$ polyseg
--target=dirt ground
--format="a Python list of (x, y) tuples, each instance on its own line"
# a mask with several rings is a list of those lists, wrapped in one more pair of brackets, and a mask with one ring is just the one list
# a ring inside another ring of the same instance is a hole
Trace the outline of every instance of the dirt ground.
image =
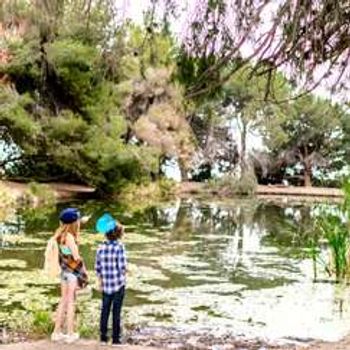
[[(47, 185), (49, 185), (56, 195), (57, 199), (62, 200), (74, 198), (78, 196), (85, 195), (91, 195), (94, 193), (95, 189), (87, 186), (62, 183), (51, 183)], [(21, 197), (27, 189), (28, 185), (24, 183), (17, 182), (11, 181), (0, 181), (0, 183), (4, 185), (8, 189), (8, 193), (16, 199)]]
[[(73, 344), (55, 343), (51, 342), (47, 340), (43, 340), (41, 341), (9, 344), (7, 345), (0, 345), (0, 350), (96, 350), (109, 349), (107, 348), (114, 349), (110, 346), (100, 346), (98, 342), (94, 341), (82, 340)], [(131, 346), (128, 345), (124, 346), (117, 347), (121, 350), (153, 350), (149, 347), (137, 346)]]
[[(296, 197), (298, 198), (303, 197), (312, 199), (325, 198), (341, 199), (343, 196), (343, 192), (339, 189), (334, 188), (312, 187), (280, 186), (274, 185), (268, 186), (262, 185), (258, 185), (256, 192), (257, 196), (264, 198), (279, 197)], [(50, 183), (49, 185), (54, 191), (59, 199), (65, 199), (74, 197), (78, 195), (92, 195), (96, 189), (86, 186), (61, 183)], [(208, 191), (205, 187), (205, 183), (191, 182), (182, 182), (177, 188), (177, 194), (182, 195), (187, 195), (204, 193)], [(21, 196), (28, 186), (24, 183), (8, 181), (2, 181), (1, 183), (8, 187), (9, 193), (16, 197)]]
[[(29, 342), (4, 345), (0, 345), (0, 350), (96, 350), (111, 349), (114, 347), (108, 346), (101, 346), (98, 342), (90, 340), (80, 340), (76, 343), (72, 344), (54, 343), (47, 340), (41, 340), (39, 341)], [(310, 345), (298, 346), (291, 346), (280, 348), (273, 347), (273, 350), (350, 350), (350, 337), (347, 337), (338, 343), (318, 343)], [(118, 347), (121, 350), (155, 350), (160, 348), (132, 345), (123, 345)], [(236, 347), (232, 344), (223, 345), (214, 350), (250, 350), (240, 346)], [(170, 346), (167, 348), (176, 350), (176, 346)], [(267, 347), (263, 346), (260, 350), (269, 350)]]
[[(343, 193), (341, 189), (334, 188), (316, 187), (300, 187), (294, 186), (272, 185), (258, 185), (256, 191), (256, 196), (263, 198), (283, 197), (281, 198), (289, 197), (287, 198), (294, 197), (298, 198), (303, 197), (313, 199), (322, 199), (328, 198), (339, 199), (343, 198)], [(177, 193), (181, 195), (198, 194), (204, 194), (209, 191), (210, 193), (210, 189), (206, 188), (205, 183), (193, 182), (184, 182), (179, 185)]]

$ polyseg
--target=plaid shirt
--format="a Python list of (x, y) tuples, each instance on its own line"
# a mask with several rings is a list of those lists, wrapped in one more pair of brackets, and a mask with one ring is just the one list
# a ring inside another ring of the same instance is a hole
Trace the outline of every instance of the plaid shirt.
[(124, 245), (118, 241), (106, 241), (100, 245), (98, 249), (96, 254), (95, 269), (97, 276), (102, 279), (102, 284), (103, 292), (107, 294), (112, 294), (118, 291), (121, 287), (125, 285), (126, 281), (126, 258)]

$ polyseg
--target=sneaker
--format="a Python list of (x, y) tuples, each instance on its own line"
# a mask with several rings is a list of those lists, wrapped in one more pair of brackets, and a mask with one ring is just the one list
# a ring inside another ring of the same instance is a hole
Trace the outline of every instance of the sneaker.
[(74, 334), (70, 334), (65, 337), (65, 342), (70, 344), (71, 343), (75, 342), (75, 341), (79, 340), (79, 334), (77, 333), (72, 333)]
[(66, 335), (60, 332), (58, 333), (52, 333), (51, 336), (51, 341), (56, 342), (58, 342), (66, 339)]
[(112, 347), (123, 347), (123, 344), (119, 342), (120, 343), (112, 343)]
[(108, 346), (108, 342), (106, 341), (100, 341), (99, 345), (100, 343), (100, 346)]

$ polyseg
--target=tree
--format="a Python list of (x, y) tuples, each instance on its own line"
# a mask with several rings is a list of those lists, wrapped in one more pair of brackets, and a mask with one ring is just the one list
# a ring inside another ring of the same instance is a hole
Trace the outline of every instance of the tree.
[(182, 179), (186, 181), (195, 149), (194, 139), (191, 127), (186, 119), (186, 115), (183, 104), (183, 94), (180, 87), (171, 83), (171, 70), (166, 68), (160, 69), (149, 68), (144, 74), (146, 79), (134, 81), (133, 88), (129, 94), (125, 108), (130, 129), (128, 138), (131, 139), (133, 135), (138, 141), (151, 146), (155, 149), (160, 159), (171, 158), (177, 159), (181, 173)]
[[(157, 175), (162, 161), (166, 157), (174, 157), (178, 159), (184, 178), (189, 169), (191, 158), (195, 149), (191, 129), (186, 119), (182, 89), (172, 79), (173, 68), (171, 64), (172, 40), (169, 34), (152, 26), (146, 30), (129, 23), (116, 24), (113, 4), (108, 0), (96, 2), (80, 0), (74, 1), (55, 0), (49, 3), (39, 0), (31, 2), (22, 1), (21, 23), (28, 23), (27, 30), (5, 42), (9, 58), (0, 67), (0, 74), (10, 78), (10, 86), (0, 86), (0, 131), (8, 146), (13, 145), (19, 150), (14, 158), (12, 153), (2, 162), (8, 176), (46, 180), (66, 179), (87, 183), (105, 191), (112, 191), (126, 181), (137, 181)], [(5, 7), (19, 19), (18, 7)], [(145, 37), (152, 45), (144, 44)], [(153, 35), (148, 39), (150, 29)]]
[[(187, 97), (196, 99), (202, 96), (212, 96), (239, 70), (252, 62), (256, 63), (256, 73), (267, 75), (265, 99), (271, 98), (272, 84), (276, 71), (286, 71), (291, 81), (298, 84), (305, 93), (314, 89), (327, 79), (332, 91), (345, 89), (350, 68), (350, 29), (348, 21), (350, 14), (350, 8), (347, 0), (334, 1), (330, 0), (313, 1), (289, 0), (276, 1), (272, 0), (245, 1), (223, 0), (198, 0), (188, 3), (184, 10), (187, 14), (181, 37), (181, 48), (179, 60), (183, 69), (182, 77), (187, 76)], [(265, 69), (260, 70), (260, 63), (265, 64)], [(179, 1), (172, 1), (179, 5)]]
[[(18, 151), (14, 154), (9, 153), (2, 163), (8, 176), (41, 180), (56, 180), (60, 179), (87, 183), (105, 191), (112, 191), (127, 181), (138, 181), (150, 175), (150, 168), (154, 165), (152, 148), (146, 145), (136, 145), (125, 142), (127, 131), (127, 121), (122, 109), (124, 99), (116, 85), (121, 83), (130, 72), (126, 72), (126, 67), (115, 76), (106, 74), (106, 70), (111, 64), (108, 53), (117, 45), (120, 35), (110, 42), (109, 21), (113, 16), (109, 1), (92, 2), (82, 1), (30, 2), (24, 2), (19, 16), (18, 8), (6, 7), (14, 15), (8, 18), (21, 18), (21, 22), (28, 23), (27, 30), (18, 36), (9, 36), (5, 41), (5, 48), (10, 58), (0, 65), (0, 74), (8, 77), (10, 85), (0, 85), (0, 129), (1, 137), (8, 146), (14, 145)], [(122, 60), (130, 51), (121, 51), (117, 53)], [(79, 11), (83, 12), (83, 17), (78, 19)]]
[(265, 141), (268, 146), (280, 163), (281, 166), (294, 166), (298, 164), (302, 166), (304, 186), (312, 186), (312, 173), (317, 169), (332, 168), (337, 155), (341, 147), (341, 137), (342, 133), (341, 124), (341, 120), (345, 113), (339, 105), (333, 105), (328, 101), (308, 95), (284, 106), (284, 110), (281, 109), (279, 114), (275, 116), (272, 124), (266, 126)]
[(232, 173), (237, 165), (239, 154), (238, 155), (237, 143), (231, 131), (231, 129), (220, 107), (222, 102), (220, 100), (216, 102), (210, 102), (197, 109), (190, 117), (190, 121), (191, 127), (196, 138), (198, 148), (195, 157), (194, 168), (192, 172), (192, 180), (199, 181), (207, 180), (212, 177), (214, 168), (222, 173)]
[[(249, 158), (247, 152), (247, 138), (249, 133), (258, 136), (265, 123), (271, 118), (275, 105), (271, 102), (267, 102), (264, 100), (266, 81), (266, 76), (259, 77), (252, 75), (252, 67), (239, 72), (226, 83), (223, 88), (224, 94), (223, 111), (231, 126), (233, 121), (240, 134), (239, 163), (242, 177), (246, 171), (249, 165)], [(274, 94), (276, 99), (287, 98), (290, 92), (289, 86), (283, 77), (280, 74), (279, 80), (275, 80)]]

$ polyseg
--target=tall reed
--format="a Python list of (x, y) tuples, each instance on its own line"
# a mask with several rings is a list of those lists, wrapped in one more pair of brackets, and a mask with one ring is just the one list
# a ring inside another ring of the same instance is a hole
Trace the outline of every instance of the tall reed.
[[(319, 233), (318, 237), (326, 241), (330, 251), (330, 260), (326, 269), (330, 275), (335, 275), (335, 277), (337, 282), (342, 281), (350, 276), (350, 178), (344, 182), (343, 188), (344, 194), (344, 201), (340, 206), (331, 211), (327, 210), (322, 211), (316, 221), (316, 229)], [(315, 246), (311, 253), (315, 254)], [(320, 239), (318, 243), (320, 244)]]

